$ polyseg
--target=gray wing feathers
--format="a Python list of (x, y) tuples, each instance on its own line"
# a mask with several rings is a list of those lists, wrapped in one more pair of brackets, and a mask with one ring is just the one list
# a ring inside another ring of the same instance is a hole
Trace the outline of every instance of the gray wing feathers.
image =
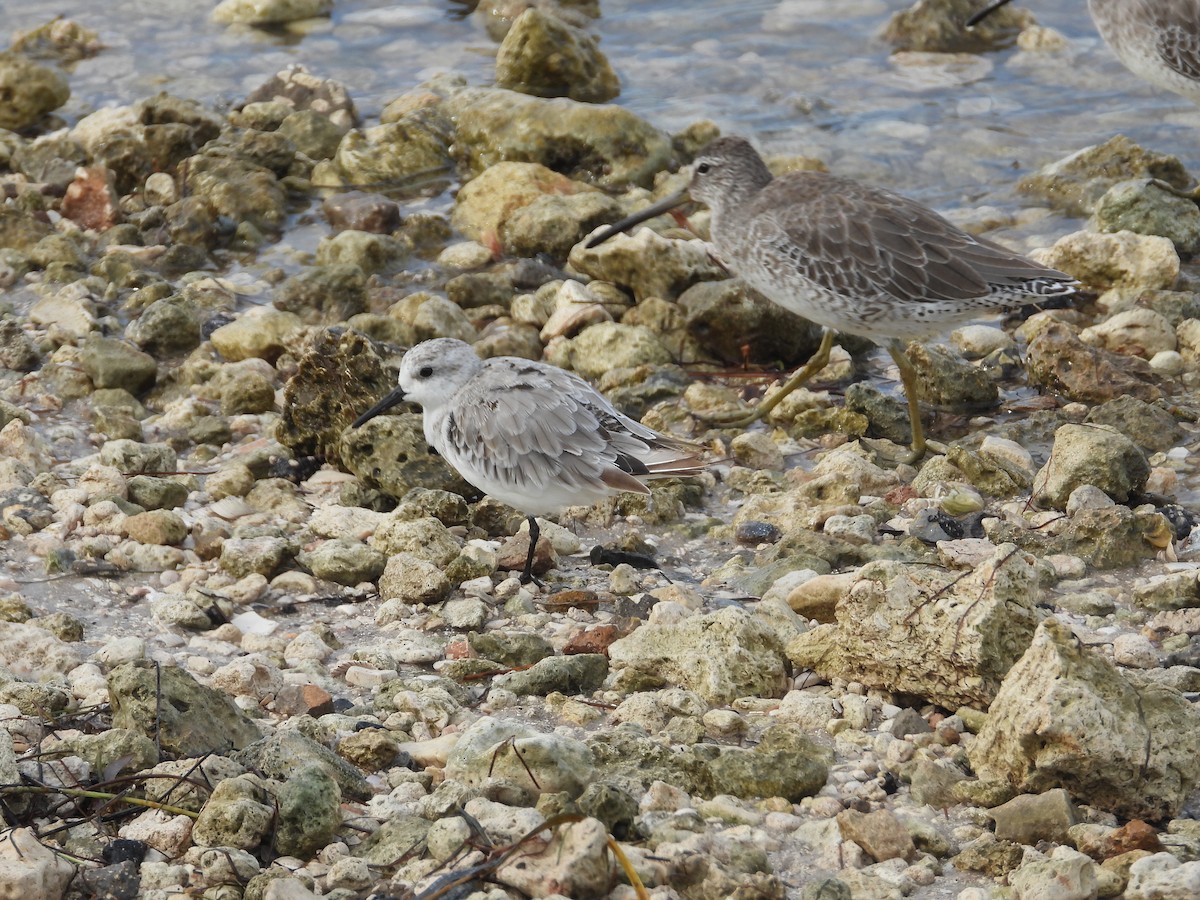
[(594, 487), (611, 470), (647, 477), (658, 473), (664, 465), (676, 472), (697, 471), (698, 457), (689, 458), (690, 466), (681, 466), (681, 446), (695, 446), (663, 435), (620, 414), (585, 381), (572, 373), (541, 363), (515, 363), (500, 359), (489, 361), (483, 370), (458, 398), (445, 425), (446, 436), (457, 452), (488, 472), (520, 470), (526, 482), (540, 489), (552, 484), (568, 487)]
[(788, 253), (791, 262), (813, 282), (833, 292), (870, 297), (886, 294), (909, 301), (963, 301), (990, 296), (996, 289), (1016, 288), (1038, 279), (1072, 281), (1068, 275), (1036, 264), (995, 243), (972, 237), (929, 209), (902, 196), (823, 173), (811, 173), (808, 184), (788, 178), (789, 202), (780, 202), (768, 185), (745, 211), (749, 247), (770, 247), (773, 255)]

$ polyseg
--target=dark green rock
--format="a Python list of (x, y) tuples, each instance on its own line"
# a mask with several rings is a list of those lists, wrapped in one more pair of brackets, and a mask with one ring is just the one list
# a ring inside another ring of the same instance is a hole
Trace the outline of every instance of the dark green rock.
[(274, 836), (274, 847), (279, 854), (308, 859), (332, 840), (342, 820), (340, 808), (341, 794), (337, 781), (322, 764), (307, 764), (292, 772), (277, 792), (278, 811)]

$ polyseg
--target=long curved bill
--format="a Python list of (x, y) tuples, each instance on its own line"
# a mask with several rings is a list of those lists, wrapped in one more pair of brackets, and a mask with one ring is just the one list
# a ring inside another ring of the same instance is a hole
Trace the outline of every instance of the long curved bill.
[(965, 23), (966, 27), (973, 27), (990, 15), (1010, 2), (1010, 0), (996, 0), (980, 11), (971, 16)]
[(690, 199), (686, 191), (670, 196), (612, 225), (590, 238), (585, 244), (585, 248), (590, 249), (607, 240), (615, 235), (626, 231), (640, 223), (670, 211), (686, 202)]
[(350, 427), (357, 428), (369, 420), (399, 404), (405, 401), (406, 395), (400, 387), (396, 387), (381, 400), (354, 420)]

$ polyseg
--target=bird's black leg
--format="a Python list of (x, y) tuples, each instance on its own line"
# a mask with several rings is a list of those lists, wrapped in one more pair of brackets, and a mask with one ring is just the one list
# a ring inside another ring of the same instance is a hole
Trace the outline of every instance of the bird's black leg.
[(546, 586), (534, 576), (532, 569), (538, 540), (540, 536), (540, 530), (535, 517), (531, 515), (527, 517), (529, 528), (529, 547), (526, 562), (519, 581), (523, 584), (535, 583), (538, 587)]

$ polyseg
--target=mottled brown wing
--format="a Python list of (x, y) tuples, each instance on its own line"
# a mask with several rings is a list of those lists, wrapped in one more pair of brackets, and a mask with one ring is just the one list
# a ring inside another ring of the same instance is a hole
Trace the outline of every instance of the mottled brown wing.
[(1159, 0), (1153, 3), (1146, 0), (1130, 0), (1131, 4), (1139, 7), (1139, 14), (1154, 23), (1156, 49), (1161, 59), (1168, 67), (1186, 77), (1200, 80), (1200, 6), (1193, 0)]
[(994, 243), (971, 236), (923, 205), (891, 192), (822, 173), (812, 173), (803, 179), (789, 178), (779, 183), (787, 188), (786, 198), (776, 197), (775, 182), (757, 196), (746, 216), (751, 238), (788, 255), (799, 270), (817, 284), (839, 293), (865, 297), (886, 294), (909, 301), (964, 301), (985, 296), (998, 287), (1017, 287), (1037, 278), (1071, 281), (1065, 274), (1038, 265)]

